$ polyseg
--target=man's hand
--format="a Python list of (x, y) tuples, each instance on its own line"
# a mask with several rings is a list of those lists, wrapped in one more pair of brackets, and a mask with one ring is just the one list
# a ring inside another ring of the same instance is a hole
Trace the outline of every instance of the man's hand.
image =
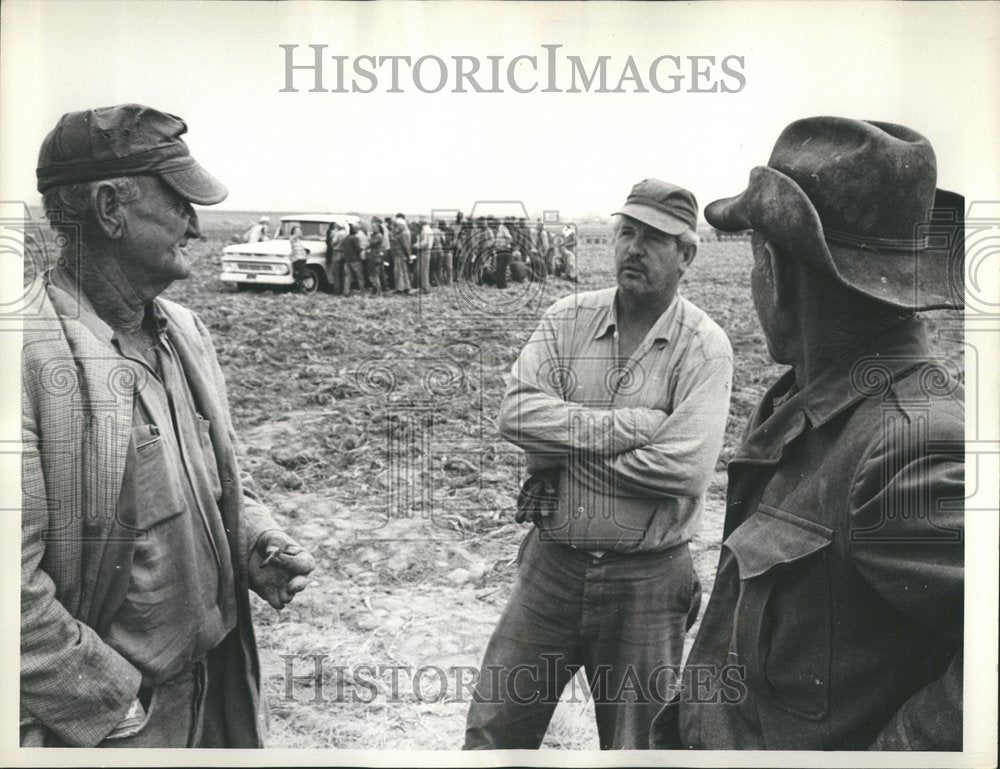
[(315, 562), (311, 555), (290, 537), (281, 530), (273, 529), (262, 533), (249, 557), (249, 579), (250, 587), (276, 610), (280, 610), (292, 600), (295, 594), (302, 591), (309, 583), (308, 576), (315, 567)]
[(530, 522), (540, 526), (541, 521), (555, 512), (558, 504), (558, 469), (551, 469), (547, 471), (538, 472), (530, 476), (521, 489), (518, 497), (515, 521), (519, 523)]

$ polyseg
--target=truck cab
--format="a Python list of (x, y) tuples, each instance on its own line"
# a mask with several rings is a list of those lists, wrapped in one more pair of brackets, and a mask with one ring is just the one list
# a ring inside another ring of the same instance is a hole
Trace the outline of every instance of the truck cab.
[(326, 213), (289, 215), (281, 217), (279, 229), (274, 239), (252, 243), (239, 243), (224, 247), (221, 259), (222, 270), (220, 278), (224, 285), (235, 291), (254, 286), (291, 286), (296, 282), (292, 272), (290, 234), (295, 225), (301, 226), (301, 244), (306, 252), (306, 274), (302, 280), (302, 290), (309, 293), (328, 288), (332, 281), (326, 259), (326, 232), (334, 222), (347, 229), (348, 224), (358, 224), (361, 218), (353, 214)]

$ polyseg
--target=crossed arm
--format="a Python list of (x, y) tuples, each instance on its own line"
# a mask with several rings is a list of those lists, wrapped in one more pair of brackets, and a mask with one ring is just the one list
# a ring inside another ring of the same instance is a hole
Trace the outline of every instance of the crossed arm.
[[(639, 407), (587, 406), (570, 400), (576, 379), (572, 366), (562, 363), (556, 325), (548, 314), (523, 349), (511, 372), (511, 380), (500, 410), (499, 427), (501, 436), (528, 452), (528, 472), (535, 472), (550, 467), (564, 467), (571, 461), (585, 483), (625, 496), (657, 497), (698, 496), (708, 487), (722, 443), (729, 402), (732, 374), (732, 355), (722, 354), (689, 362), (679, 373), (671, 412)], [(575, 365), (589, 365), (586, 360)]]

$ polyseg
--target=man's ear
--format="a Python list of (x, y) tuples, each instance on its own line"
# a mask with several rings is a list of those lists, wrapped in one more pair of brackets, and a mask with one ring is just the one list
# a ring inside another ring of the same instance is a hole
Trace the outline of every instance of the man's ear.
[(686, 244), (682, 246), (682, 260), (680, 272), (682, 276), (693, 262), (697, 253), (697, 244)]
[(764, 245), (765, 254), (769, 261), (772, 275), (773, 304), (777, 308), (787, 308), (793, 303), (795, 296), (796, 267), (781, 252), (780, 247), (767, 240)]
[(124, 233), (124, 213), (115, 187), (109, 183), (98, 183), (91, 191), (91, 202), (96, 222), (109, 240), (116, 240), (121, 238)]

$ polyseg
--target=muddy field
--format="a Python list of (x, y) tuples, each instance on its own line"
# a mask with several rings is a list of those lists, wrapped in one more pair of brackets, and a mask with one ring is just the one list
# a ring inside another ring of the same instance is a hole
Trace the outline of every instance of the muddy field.
[[(516, 550), (525, 530), (513, 521), (519, 478), (519, 452), (496, 437), (495, 420), (507, 372), (542, 309), (572, 291), (606, 287), (613, 283), (607, 227), (581, 228), (580, 286), (559, 280), (494, 289), (438, 288), (429, 296), (342, 297), (271, 292), (225, 294), (218, 279), (217, 257), (229, 234), (221, 230), (193, 246), (197, 273), (165, 294), (197, 311), (211, 331), (227, 378), (233, 416), (243, 443), (244, 461), (277, 518), (318, 559), (314, 585), (280, 615), (255, 599), (262, 668), (271, 709), (271, 746), (280, 747), (397, 748), (460, 748), (469, 696), (463, 685), (476, 665), (512, 586)], [(769, 362), (745, 284), (751, 263), (748, 242), (704, 243), (681, 291), (710, 313), (728, 334), (736, 354), (733, 400), (725, 446), (707, 501), (702, 528), (692, 547), (707, 603), (719, 550), (727, 459), (732, 455), (753, 404), (780, 369)], [(558, 708), (544, 745), (554, 748), (597, 748), (587, 692), (577, 681)], [(318, 664), (325, 672), (321, 691), (308, 677)]]

